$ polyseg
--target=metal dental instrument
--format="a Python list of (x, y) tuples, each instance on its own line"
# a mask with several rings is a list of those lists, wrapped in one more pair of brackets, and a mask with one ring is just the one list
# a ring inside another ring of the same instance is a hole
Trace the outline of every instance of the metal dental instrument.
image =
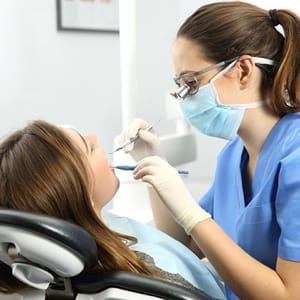
[(185, 84), (180, 87), (174, 92), (169, 93), (173, 96), (173, 97), (177, 99), (178, 98), (183, 100), (188, 94), (190, 90), (190, 87), (186, 84)]
[[(139, 139), (139, 135), (137, 134), (136, 136), (131, 138), (127, 141), (114, 150), (113, 152), (109, 153), (110, 154), (111, 154), (118, 151), (123, 149), (130, 144), (135, 142)], [(151, 125), (145, 129), (142, 130), (149, 131), (153, 128), (153, 125)]]
[[(126, 171), (132, 171), (134, 170), (136, 166), (122, 165), (117, 165), (119, 166), (114, 166), (114, 168)], [(189, 174), (189, 171), (185, 170), (178, 170), (179, 175), (180, 174), (185, 175)]]

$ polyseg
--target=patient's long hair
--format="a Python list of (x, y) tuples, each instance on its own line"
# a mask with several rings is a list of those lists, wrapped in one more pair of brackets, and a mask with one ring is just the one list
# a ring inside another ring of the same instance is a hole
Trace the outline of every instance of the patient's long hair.
[[(113, 232), (100, 220), (92, 206), (90, 192), (91, 188), (90, 171), (81, 152), (59, 128), (43, 121), (34, 121), (21, 130), (16, 131), (4, 140), (0, 145), (0, 206), (7, 208), (40, 213), (60, 218), (78, 224), (91, 234), (98, 246), (98, 263), (94, 270), (121, 270), (150, 275), (154, 275), (153, 271), (147, 268), (122, 241), (130, 237)], [(5, 293), (15, 292), (24, 286), (10, 274), (10, 268), (2, 264), (0, 268), (0, 292)]]

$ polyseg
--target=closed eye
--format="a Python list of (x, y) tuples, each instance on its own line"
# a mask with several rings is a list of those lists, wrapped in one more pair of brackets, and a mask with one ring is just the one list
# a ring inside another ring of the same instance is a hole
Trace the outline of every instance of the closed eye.
[(91, 153), (94, 152), (95, 148), (96, 150), (97, 145), (94, 143), (90, 143), (90, 151)]

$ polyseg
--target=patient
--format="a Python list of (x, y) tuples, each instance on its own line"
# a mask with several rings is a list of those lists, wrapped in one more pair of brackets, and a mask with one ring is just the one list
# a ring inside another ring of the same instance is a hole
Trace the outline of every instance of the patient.
[[(60, 218), (80, 225), (93, 237), (99, 248), (98, 262), (92, 271), (120, 270), (143, 274), (169, 280), (190, 287), (198, 288), (217, 298), (221, 298), (222, 292), (211, 273), (207, 270), (196, 256), (181, 244), (163, 233), (151, 227), (126, 218), (121, 218), (108, 214), (104, 220), (101, 213), (104, 206), (113, 198), (119, 187), (119, 181), (113, 169), (109, 164), (103, 151), (97, 144), (96, 135), (82, 135), (73, 129), (61, 126), (55, 126), (44, 121), (33, 121), (24, 128), (13, 133), (0, 143), (0, 206), (6, 208), (34, 212)], [(10, 274), (10, 268), (2, 264), (0, 268), (0, 293), (12, 293), (24, 288), (24, 285)], [(138, 246), (142, 244), (146, 245), (150, 249), (148, 253)], [(123, 234), (114, 231), (123, 228)], [(165, 260), (161, 264), (161, 256)], [(136, 237), (127, 234), (133, 233)]]

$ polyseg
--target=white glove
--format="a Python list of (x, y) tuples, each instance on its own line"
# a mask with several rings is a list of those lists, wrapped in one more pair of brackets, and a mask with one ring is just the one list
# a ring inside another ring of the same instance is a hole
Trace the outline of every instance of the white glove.
[(130, 144), (124, 148), (125, 153), (130, 153), (134, 160), (138, 161), (145, 157), (153, 155), (158, 155), (159, 151), (159, 140), (152, 129), (148, 131), (144, 131), (151, 125), (145, 121), (141, 119), (135, 119), (130, 126), (130, 127), (122, 131), (118, 138), (119, 144), (122, 144), (134, 137), (138, 135), (139, 139), (135, 142)]
[(187, 190), (177, 170), (171, 166), (165, 161), (159, 157), (154, 156), (152, 157), (147, 157), (139, 162), (133, 173), (135, 179), (142, 179), (142, 181), (146, 182), (153, 186), (166, 206), (172, 214), (176, 222), (183, 227), (187, 234), (191, 234), (190, 233), (196, 224), (211, 217), (210, 214), (200, 207)]

